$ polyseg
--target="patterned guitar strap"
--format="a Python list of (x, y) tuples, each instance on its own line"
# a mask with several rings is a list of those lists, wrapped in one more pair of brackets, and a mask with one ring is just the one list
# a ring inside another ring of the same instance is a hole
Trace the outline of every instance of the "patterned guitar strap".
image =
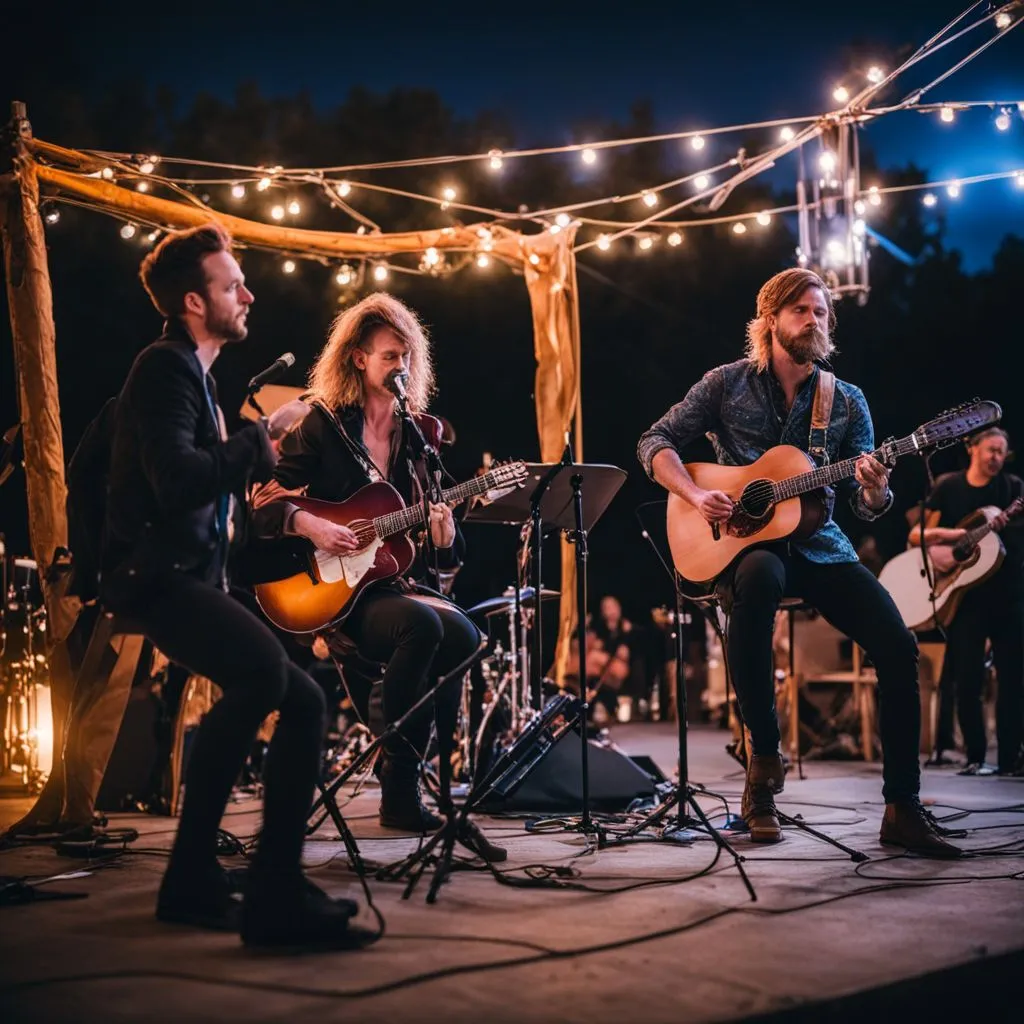
[(813, 404), (809, 437), (808, 452), (821, 467), (830, 462), (827, 450), (827, 434), (835, 392), (835, 374), (819, 368), (817, 385)]

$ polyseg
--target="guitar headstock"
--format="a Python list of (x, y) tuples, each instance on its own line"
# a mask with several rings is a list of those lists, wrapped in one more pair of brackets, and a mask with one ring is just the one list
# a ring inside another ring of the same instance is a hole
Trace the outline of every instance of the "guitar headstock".
[(1002, 415), (1001, 407), (993, 401), (977, 400), (961, 405), (946, 411), (927, 423), (919, 427), (912, 435), (919, 449), (948, 447), (959, 439), (998, 422)]
[(526, 464), (521, 461), (510, 461), (510, 462), (494, 464), (488, 473), (493, 487), (523, 487), (529, 475)]

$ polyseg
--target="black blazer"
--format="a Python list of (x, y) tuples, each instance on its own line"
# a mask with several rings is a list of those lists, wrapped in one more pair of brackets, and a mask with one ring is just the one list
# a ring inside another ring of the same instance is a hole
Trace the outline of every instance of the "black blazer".
[(244, 493), (249, 481), (267, 481), (273, 471), (274, 454), (264, 425), (252, 422), (222, 442), (193, 341), (182, 325), (169, 321), (161, 338), (143, 350), (135, 360), (118, 400), (113, 437), (104, 540), (101, 597), (116, 610), (120, 595), (128, 596), (163, 571), (181, 571), (219, 585), (228, 544), (218, 536), (218, 503), (222, 495), (236, 494), (236, 508), (244, 509)]

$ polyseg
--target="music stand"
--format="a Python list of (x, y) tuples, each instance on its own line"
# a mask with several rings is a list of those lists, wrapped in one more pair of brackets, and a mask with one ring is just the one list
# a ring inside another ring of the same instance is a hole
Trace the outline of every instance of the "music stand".
[[(553, 464), (526, 464), (531, 482), (470, 513), (478, 521), (530, 524), (533, 594), (541, 594), (541, 553), (544, 528), (562, 531), (574, 547), (576, 571), (576, 602), (580, 667), (580, 700), (576, 708), (581, 738), (582, 816), (578, 827), (582, 831), (594, 831), (589, 806), (589, 781), (587, 739), (588, 697), (585, 678), (588, 534), (626, 479), (626, 472), (619, 467), (601, 464), (577, 464), (572, 461), (571, 447), (567, 445), (561, 461)], [(542, 627), (539, 609), (534, 616), (530, 668), (532, 704), (537, 712), (542, 711)]]

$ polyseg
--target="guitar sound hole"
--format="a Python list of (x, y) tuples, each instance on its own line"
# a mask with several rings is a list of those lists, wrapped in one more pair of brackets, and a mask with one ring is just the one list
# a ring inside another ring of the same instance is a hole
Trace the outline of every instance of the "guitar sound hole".
[(735, 537), (749, 537), (762, 530), (774, 515), (774, 505), (772, 501), (772, 483), (768, 480), (759, 480), (749, 483), (734, 505), (733, 513), (728, 521), (726, 528), (728, 534)]

